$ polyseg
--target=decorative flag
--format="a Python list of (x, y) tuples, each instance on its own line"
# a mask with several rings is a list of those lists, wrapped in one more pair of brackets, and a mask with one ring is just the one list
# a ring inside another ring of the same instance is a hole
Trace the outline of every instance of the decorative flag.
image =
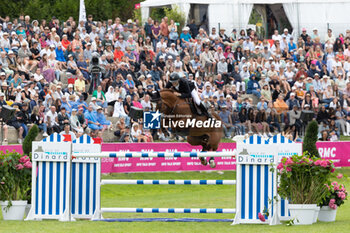
[(63, 141), (67, 142), (68, 141), (72, 141), (72, 138), (70, 134), (63, 134), (64, 138)]
[(93, 138), (94, 144), (102, 144), (102, 142), (101, 138)]
[(79, 22), (82, 21), (86, 22), (86, 15), (85, 4), (84, 0), (80, 0), (80, 4), (79, 15)]
[(135, 4), (135, 9), (140, 9), (141, 6), (139, 2), (138, 4)]

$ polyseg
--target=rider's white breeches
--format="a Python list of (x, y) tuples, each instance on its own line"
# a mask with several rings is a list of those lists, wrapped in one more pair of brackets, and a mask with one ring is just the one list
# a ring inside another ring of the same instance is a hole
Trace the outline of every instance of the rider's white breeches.
[(199, 99), (198, 91), (197, 93), (196, 89), (193, 89), (191, 93), (191, 95), (195, 103), (199, 106), (201, 102), (200, 97)]

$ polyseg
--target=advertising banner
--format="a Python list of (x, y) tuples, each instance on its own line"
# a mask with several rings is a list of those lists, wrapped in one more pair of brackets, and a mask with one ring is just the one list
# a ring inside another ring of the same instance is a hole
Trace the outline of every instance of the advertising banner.
[[(201, 165), (198, 158), (115, 158), (102, 158), (102, 173), (129, 172), (176, 171), (194, 171), (217, 170), (231, 170), (235, 169), (235, 159), (230, 157), (215, 159), (217, 165), (215, 169), (212, 169), (208, 166)], [(199, 146), (191, 146), (187, 143), (104, 143), (102, 146), (102, 151), (158, 151), (198, 151), (202, 148)], [(336, 167), (350, 167), (350, 142), (346, 141), (339, 142), (317, 142), (316, 145), (322, 158), (330, 159), (334, 162)], [(235, 154), (236, 152), (236, 143), (221, 143), (218, 151), (229, 151)], [(0, 146), (0, 150), (4, 151), (8, 150), (11, 151), (15, 150), (20, 153), (22, 153), (22, 149), (21, 145), (10, 145), (8, 146)]]

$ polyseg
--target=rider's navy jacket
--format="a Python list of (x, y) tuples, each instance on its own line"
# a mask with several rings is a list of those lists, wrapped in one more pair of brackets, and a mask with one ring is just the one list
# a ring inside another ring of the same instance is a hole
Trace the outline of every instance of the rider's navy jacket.
[(180, 78), (179, 80), (179, 84), (177, 88), (170, 82), (169, 81), (165, 87), (165, 88), (169, 88), (167, 89), (173, 88), (181, 94), (181, 98), (189, 98), (191, 97), (191, 93), (194, 88), (195, 88), (194, 83), (187, 80), (183, 78)]

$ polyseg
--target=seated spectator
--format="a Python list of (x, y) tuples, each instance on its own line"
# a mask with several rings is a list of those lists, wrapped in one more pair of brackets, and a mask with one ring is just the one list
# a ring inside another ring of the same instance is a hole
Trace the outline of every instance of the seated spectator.
[(77, 137), (79, 137), (84, 134), (84, 129), (81, 124), (78, 117), (77, 113), (77, 109), (72, 109), (72, 113), (69, 120), (70, 121), (70, 125), (73, 131), (76, 133)]
[(136, 123), (133, 123), (131, 130), (131, 135), (133, 143), (134, 142), (147, 142), (147, 137), (143, 134), (141, 129), (138, 123), (134, 122)]
[(80, 95), (86, 93), (85, 84), (86, 86), (84, 77), (81, 73), (77, 75), (78, 77), (79, 78), (75, 80), (74, 85), (74, 90), (78, 93), (79, 97)]
[(92, 97), (95, 97), (96, 98), (96, 102), (98, 106), (101, 106), (104, 110), (106, 115), (107, 113), (107, 104), (108, 104), (106, 100), (106, 98), (101, 86), (98, 86), (97, 90), (94, 91), (92, 95)]
[(273, 106), (279, 116), (280, 115), (282, 118), (282, 122), (284, 122), (284, 117), (287, 112), (289, 109), (288, 105), (286, 103), (283, 98), (283, 96), (284, 95), (280, 94), (274, 103), (274, 105)]
[(264, 97), (260, 97), (260, 101), (258, 102), (257, 107), (258, 110), (262, 109), (267, 110), (267, 101), (266, 103)]
[(260, 98), (261, 95), (260, 90), (260, 86), (258, 82), (255, 78), (256, 78), (255, 74), (252, 74), (249, 81), (248, 80), (247, 90), (247, 94), (252, 94), (259, 98)]
[(300, 104), (298, 99), (296, 99), (295, 94), (293, 91), (290, 95), (290, 97), (286, 102), (286, 103), (288, 106), (289, 110), (292, 110), (294, 106), (297, 106), (299, 110), (300, 106)]
[(328, 130), (323, 130), (321, 133), (321, 137), (317, 140), (322, 141), (329, 141), (329, 137)]
[(107, 120), (106, 119), (105, 114), (104, 116), (102, 109), (103, 111), (103, 108), (99, 106), (97, 109), (96, 113), (95, 111), (96, 117), (96, 119), (99, 124), (103, 127), (102, 130), (102, 134), (110, 125), (111, 127), (111, 122)]
[(85, 59), (84, 61), (84, 57), (81, 53), (79, 56), (79, 58), (76, 64), (84, 78), (84, 79), (89, 81), (90, 79), (90, 73), (88, 69), (88, 65), (86, 61)]
[(114, 106), (116, 101), (118, 100), (118, 95), (116, 91), (115, 93), (115, 88), (114, 90), (113, 86), (109, 86), (108, 89), (108, 90), (105, 95), (107, 103), (110, 106)]
[(93, 110), (93, 106), (91, 103), (88, 107), (88, 108), (84, 115), (88, 123), (88, 127), (92, 130), (94, 131), (98, 130), (102, 130), (103, 128), (103, 127), (97, 120), (96, 116), (96, 112), (94, 111)]

